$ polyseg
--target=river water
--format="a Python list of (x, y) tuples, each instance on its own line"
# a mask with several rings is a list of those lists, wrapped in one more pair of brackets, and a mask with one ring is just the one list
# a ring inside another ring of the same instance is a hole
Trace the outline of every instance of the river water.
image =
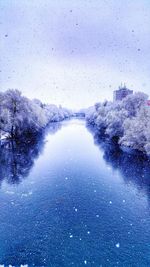
[(150, 164), (143, 159), (116, 151), (112, 146), (106, 146), (97, 140), (87, 129), (83, 120), (65, 121), (62, 125), (54, 124), (47, 130), (46, 135), (33, 144), (14, 148), (1, 148), (0, 158), (0, 264), (7, 266), (12, 265), (16, 267), (26, 264), (30, 266), (67, 267), (72, 266), (77, 267), (84, 266), (95, 267), (116, 266), (139, 267), (150, 266)]

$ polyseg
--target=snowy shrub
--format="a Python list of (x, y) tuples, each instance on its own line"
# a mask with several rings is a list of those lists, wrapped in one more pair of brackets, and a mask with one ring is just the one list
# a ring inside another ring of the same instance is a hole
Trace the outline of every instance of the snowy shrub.
[(126, 110), (123, 109), (118, 111), (116, 110), (112, 110), (112, 112), (108, 112), (108, 114), (106, 116), (106, 123), (107, 127), (105, 132), (110, 138), (117, 137), (121, 137), (123, 134), (124, 130), (123, 125), (123, 121), (127, 118), (128, 114)]
[(122, 145), (130, 147), (134, 149), (137, 149), (144, 152), (148, 153), (149, 146), (148, 146), (150, 139), (150, 132), (149, 128), (150, 124), (149, 125), (150, 119), (150, 112), (145, 105), (143, 105), (135, 117), (129, 118), (125, 120), (123, 127), (124, 127), (124, 131), (123, 135), (120, 139), (119, 143)]
[(136, 114), (141, 110), (139, 109), (143, 106), (145, 106), (146, 101), (148, 98), (149, 97), (145, 94), (141, 92), (137, 92), (139, 93), (136, 93), (132, 95), (130, 95), (123, 99), (121, 102), (122, 107), (126, 110), (127, 110), (128, 114), (128, 117), (136, 116)]
[(97, 113), (95, 107), (91, 106), (93, 107), (89, 107), (85, 112), (85, 117), (88, 124), (94, 125), (95, 123), (95, 121), (97, 117)]

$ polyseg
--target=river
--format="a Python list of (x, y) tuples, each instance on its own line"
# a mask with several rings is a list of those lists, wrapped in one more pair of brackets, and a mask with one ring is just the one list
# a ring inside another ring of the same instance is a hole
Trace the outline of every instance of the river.
[(48, 129), (46, 135), (32, 145), (20, 147), (16, 149), (6, 148), (1, 149), (0, 160), (0, 254), (0, 264), (7, 266), (12, 265), (17, 267), (24, 263), (30, 266), (67, 267), (72, 266), (76, 267), (85, 266), (101, 267), (106, 266), (145, 267), (150, 265), (150, 163), (131, 155), (124, 154), (107, 147), (95, 140), (86, 127), (84, 120), (76, 120), (64, 121), (61, 125), (54, 124)]

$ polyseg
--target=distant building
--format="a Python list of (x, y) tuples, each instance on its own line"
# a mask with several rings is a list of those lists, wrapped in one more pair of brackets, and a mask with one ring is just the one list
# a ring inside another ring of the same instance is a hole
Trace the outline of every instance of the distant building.
[(126, 89), (126, 85), (122, 86), (123, 85), (119, 86), (119, 89), (114, 91), (113, 94), (113, 101), (115, 102), (116, 101), (120, 101), (127, 96), (133, 94), (133, 90), (131, 90), (127, 88)]

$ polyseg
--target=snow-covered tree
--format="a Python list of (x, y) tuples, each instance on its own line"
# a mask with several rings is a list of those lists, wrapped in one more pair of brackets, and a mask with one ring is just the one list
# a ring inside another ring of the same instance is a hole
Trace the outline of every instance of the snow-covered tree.
[(148, 95), (145, 94), (141, 92), (138, 92), (132, 95), (130, 95), (123, 99), (123, 101), (121, 101), (121, 105), (123, 109), (127, 110), (128, 114), (128, 117), (136, 116), (136, 114), (141, 110), (139, 109), (143, 106), (145, 106), (145, 104), (148, 98)]

